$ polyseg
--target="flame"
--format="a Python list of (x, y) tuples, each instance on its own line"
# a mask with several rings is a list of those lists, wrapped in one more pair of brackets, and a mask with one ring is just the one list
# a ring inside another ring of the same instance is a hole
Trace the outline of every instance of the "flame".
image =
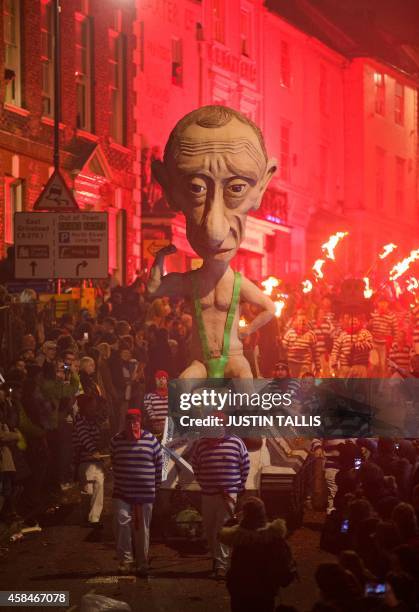
[(239, 327), (242, 328), (246, 327), (247, 323), (244, 317), (240, 317), (239, 322)]
[(321, 248), (323, 252), (326, 252), (326, 257), (332, 260), (335, 260), (334, 250), (337, 245), (341, 239), (348, 235), (348, 232), (338, 232), (335, 234), (330, 236), (327, 242), (322, 245)]
[(406, 287), (407, 291), (412, 292), (410, 293), (415, 293), (416, 290), (419, 289), (419, 281), (418, 279), (414, 277), (410, 277), (407, 282), (407, 286)]
[(308, 293), (312, 291), (313, 287), (313, 285), (311, 281), (307, 279), (305, 280), (302, 281), (303, 290), (302, 288), (303, 293)]
[(397, 279), (405, 273), (409, 268), (411, 263), (419, 259), (419, 249), (411, 251), (410, 255), (406, 257), (401, 261), (396, 264), (395, 265), (390, 272), (389, 279), (393, 281)]
[(396, 298), (400, 297), (401, 293), (402, 295), (402, 290), (399, 283), (397, 281), (393, 281), (395, 282), (393, 283), (395, 292)]
[(373, 291), (371, 287), (370, 286), (370, 281), (368, 277), (364, 277), (363, 280), (365, 285), (364, 292), (364, 297), (367, 299), (371, 298), (373, 294)]
[(285, 305), (285, 301), (284, 299), (281, 299), (274, 301), (275, 307), (275, 316), (278, 318), (280, 318), (283, 309)]
[(280, 283), (279, 279), (275, 278), (277, 277), (270, 276), (268, 278), (261, 282), (262, 286), (264, 287), (264, 291), (262, 292), (266, 294), (266, 295), (271, 296), (272, 294), (273, 288), (278, 287)]
[(325, 262), (325, 260), (321, 259), (317, 259), (314, 264), (312, 268), (313, 271), (315, 272), (317, 279), (323, 278), (324, 276), (323, 271), (322, 273), (322, 268)]
[(383, 246), (383, 251), (380, 255), (379, 253), (379, 258), (382, 259), (386, 258), (389, 254), (397, 248), (398, 248), (396, 244), (390, 243), (388, 244)]

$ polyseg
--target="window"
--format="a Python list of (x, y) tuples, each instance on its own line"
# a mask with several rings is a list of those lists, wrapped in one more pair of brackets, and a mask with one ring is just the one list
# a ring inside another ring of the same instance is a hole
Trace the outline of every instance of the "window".
[(92, 65), (93, 67), (92, 54), (93, 45), (92, 36), (92, 25), (91, 18), (77, 13), (76, 18), (76, 33), (75, 37), (76, 53), (76, 71), (77, 109), (77, 128), (93, 132), (92, 103)]
[(54, 90), (54, 83), (53, 42), (53, 12), (51, 2), (41, 2), (41, 53), (42, 75), (42, 115), (49, 117), (53, 116)]
[(404, 86), (400, 83), (396, 81), (395, 86), (395, 122), (403, 126), (404, 120)]
[(328, 76), (326, 67), (322, 63), (320, 66), (319, 95), (319, 100), (320, 112), (325, 115), (329, 114), (328, 113)]
[(386, 154), (385, 150), (380, 147), (376, 147), (376, 208), (380, 210), (384, 208), (385, 196), (385, 184), (386, 158)]
[(140, 71), (144, 72), (144, 52), (145, 48), (144, 27), (144, 23), (142, 20), (139, 25), (139, 45), (140, 63), (139, 67)]
[(287, 181), (290, 177), (290, 125), (283, 124), (280, 129), (280, 178)]
[(126, 38), (124, 34), (112, 31), (110, 38), (110, 56), (109, 60), (110, 68), (110, 91), (111, 99), (110, 136), (117, 142), (124, 145), (126, 144), (126, 86), (125, 77), (126, 55)]
[(5, 102), (21, 106), (21, 81), (20, 56), (21, 52), (20, 45), (20, 17), (19, 8), (20, 4), (19, 0), (4, 0), (3, 5), (3, 33), (5, 52), (4, 78), (6, 86), (5, 97)]
[(248, 10), (242, 8), (240, 12), (240, 53), (247, 57), (251, 57), (251, 16)]
[(173, 38), (172, 41), (172, 83), (177, 86), (182, 86), (183, 82), (183, 54), (182, 41), (181, 39)]
[(217, 42), (224, 43), (225, 41), (225, 4), (224, 0), (212, 0), (213, 17), (214, 33), (214, 38)]
[(289, 88), (291, 83), (291, 76), (290, 57), (289, 46), (288, 42), (282, 40), (280, 44), (280, 82), (281, 86)]
[(320, 145), (319, 158), (319, 179), (320, 197), (323, 201), (327, 200), (327, 181), (328, 175), (329, 155), (329, 151), (328, 146), (324, 145)]
[(14, 243), (14, 213), (22, 211), (23, 197), (22, 180), (16, 180), (6, 177), (5, 188), (5, 234), (4, 239), (6, 244), (10, 245)]
[(377, 114), (384, 115), (385, 113), (385, 83), (384, 74), (380, 73), (374, 73), (375, 93), (375, 111)]
[(396, 156), (396, 194), (395, 192), (396, 200), (396, 204), (395, 209), (398, 213), (404, 210), (405, 206), (405, 159)]

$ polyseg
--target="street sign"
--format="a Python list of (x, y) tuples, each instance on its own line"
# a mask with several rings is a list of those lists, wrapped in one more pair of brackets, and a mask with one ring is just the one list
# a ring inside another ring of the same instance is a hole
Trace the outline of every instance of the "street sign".
[(46, 185), (34, 205), (33, 210), (38, 211), (44, 210), (54, 212), (65, 212), (78, 211), (79, 207), (71, 191), (66, 184), (58, 170), (55, 170), (49, 179)]
[(15, 214), (14, 220), (15, 244), (15, 278), (35, 279), (34, 278), (48, 279), (54, 277), (54, 263), (53, 258), (54, 240), (53, 213), (26, 213), (20, 212)]
[(171, 241), (168, 239), (158, 239), (150, 240), (152, 239), (143, 240), (143, 259), (153, 259), (158, 251), (164, 247), (170, 244)]
[(106, 278), (108, 274), (108, 218), (106, 212), (80, 212), (56, 215), (56, 277), (63, 278)]
[(108, 218), (106, 212), (79, 212), (74, 213), (32, 212), (21, 212), (15, 213), (15, 279), (43, 278), (84, 279), (106, 278), (108, 274)]

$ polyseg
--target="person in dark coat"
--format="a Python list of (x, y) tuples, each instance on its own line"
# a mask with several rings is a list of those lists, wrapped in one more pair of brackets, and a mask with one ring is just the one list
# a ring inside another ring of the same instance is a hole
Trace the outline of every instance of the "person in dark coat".
[(295, 566), (290, 548), (285, 539), (286, 533), (286, 524), (281, 518), (267, 524), (265, 508), (263, 501), (255, 497), (250, 497), (244, 502), (242, 510), (243, 515), (240, 524), (232, 527), (224, 527), (219, 534), (219, 538), (222, 543), (232, 547), (231, 564), (227, 574), (227, 586), (231, 599), (231, 612), (273, 612), (275, 603), (275, 598), (280, 587), (288, 586), (296, 576)]

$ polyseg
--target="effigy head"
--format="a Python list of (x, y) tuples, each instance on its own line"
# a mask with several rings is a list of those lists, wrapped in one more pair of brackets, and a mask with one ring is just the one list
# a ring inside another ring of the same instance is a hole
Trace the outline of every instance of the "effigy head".
[(268, 159), (262, 133), (256, 125), (239, 112), (223, 106), (206, 106), (195, 110), (183, 117), (176, 125), (170, 135), (165, 148), (164, 159), (153, 163), (153, 173), (163, 188), (168, 202), (173, 209), (181, 211), (185, 215), (188, 240), (196, 252), (204, 259), (212, 258), (228, 261), (235, 255), (244, 237), (247, 213), (259, 207), (265, 190), (276, 169), (276, 160)]

